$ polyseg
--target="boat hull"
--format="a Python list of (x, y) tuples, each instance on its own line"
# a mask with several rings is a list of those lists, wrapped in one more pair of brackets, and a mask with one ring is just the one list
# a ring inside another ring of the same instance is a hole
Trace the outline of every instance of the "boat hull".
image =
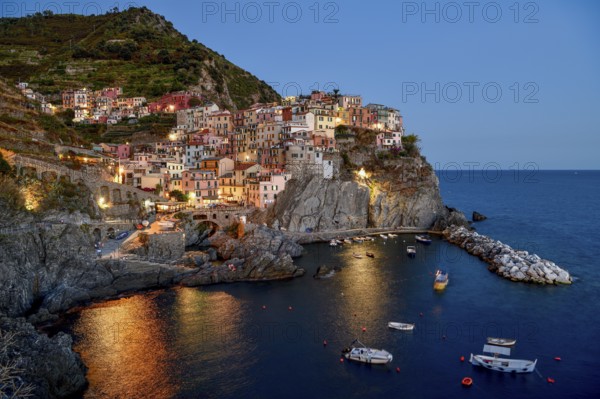
[(354, 361), (359, 362), (370, 364), (385, 364), (389, 363), (393, 360), (393, 356), (391, 354), (383, 355), (373, 355), (369, 356), (367, 353), (359, 354), (348, 353), (344, 355), (346, 359)]
[(537, 363), (537, 359), (534, 361), (529, 360), (513, 359), (500, 358), (488, 356), (471, 354), (470, 359), (471, 364), (489, 369), (495, 371), (515, 373), (530, 373), (534, 371)]
[(441, 282), (434, 282), (433, 289), (437, 291), (440, 291), (445, 290), (446, 287), (448, 283), (448, 280)]
[(407, 323), (389, 322), (388, 325), (389, 328), (405, 331), (412, 331), (414, 328), (414, 324)]
[(514, 339), (510, 339), (498, 338), (488, 337), (487, 339), (487, 343), (493, 345), (508, 347), (514, 346), (516, 344), (516, 340)]

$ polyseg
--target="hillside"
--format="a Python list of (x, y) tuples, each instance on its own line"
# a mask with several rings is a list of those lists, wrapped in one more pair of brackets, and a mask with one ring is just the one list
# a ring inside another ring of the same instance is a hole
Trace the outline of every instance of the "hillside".
[(58, 101), (58, 95), (62, 89), (86, 86), (96, 90), (105, 87), (122, 86), (126, 96), (144, 96), (149, 100), (156, 99), (166, 92), (189, 89), (196, 91), (223, 107), (233, 109), (246, 107), (255, 102), (269, 102), (278, 100), (279, 96), (270, 86), (195, 40), (191, 41), (162, 17), (143, 7), (99, 15), (86, 16), (71, 14), (55, 15), (49, 12), (21, 18), (0, 18), (0, 75), (12, 81), (28, 81), (33, 89), (43, 93), (56, 95), (53, 101)]

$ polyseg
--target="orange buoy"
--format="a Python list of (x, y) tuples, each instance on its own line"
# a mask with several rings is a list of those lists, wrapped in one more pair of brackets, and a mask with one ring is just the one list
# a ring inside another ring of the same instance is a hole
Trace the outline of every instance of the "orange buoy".
[(396, 369), (397, 374), (398, 373), (400, 373), (400, 369), (398, 366)]
[(461, 356), (460, 359), (461, 362), (464, 362), (465, 359), (464, 356)]
[(563, 360), (560, 358), (562, 357), (554, 357), (554, 360), (559, 361)]
[(552, 378), (548, 377), (547, 380), (548, 383), (553, 383), (556, 381)]
[(461, 382), (463, 386), (468, 387), (472, 386), (473, 382), (472, 378), (470, 377), (464, 377)]

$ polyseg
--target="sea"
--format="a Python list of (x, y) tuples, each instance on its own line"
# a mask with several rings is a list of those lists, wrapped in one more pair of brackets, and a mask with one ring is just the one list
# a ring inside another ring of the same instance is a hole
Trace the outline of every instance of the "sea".
[[(92, 305), (67, 314), (62, 330), (74, 335), (74, 346), (89, 369), (85, 398), (505, 398), (597, 398), (600, 394), (600, 193), (600, 171), (538, 171), (523, 173), (504, 171), (437, 172), (444, 202), (469, 214), (475, 210), (489, 218), (474, 225), (478, 232), (550, 260), (569, 271), (575, 279), (571, 286), (546, 286), (512, 282), (489, 272), (485, 263), (435, 236), (431, 245), (416, 244), (412, 234), (335, 248), (324, 244), (305, 245), (305, 254), (295, 262), (306, 270), (306, 275), (292, 280), (227, 284), (195, 288), (176, 288), (144, 293)], [(516, 338), (511, 358), (538, 360), (535, 372), (528, 374), (505, 374), (470, 365), (470, 354), (481, 354), (486, 337)], [(394, 356), (389, 365), (369, 365), (342, 360), (341, 351), (356, 339), (370, 347), (386, 349)], [(439, 267), (449, 271), (449, 284), (442, 293), (432, 290), (434, 274)], [(342, 269), (330, 278), (318, 280), (311, 278), (320, 265), (338, 265)], [(415, 323), (413, 332), (388, 329), (388, 321)], [(417, 245), (417, 258), (407, 258), (407, 245)], [(461, 380), (468, 376), (474, 380), (470, 388), (462, 387)], [(374, 253), (375, 257), (354, 258), (353, 254)]]

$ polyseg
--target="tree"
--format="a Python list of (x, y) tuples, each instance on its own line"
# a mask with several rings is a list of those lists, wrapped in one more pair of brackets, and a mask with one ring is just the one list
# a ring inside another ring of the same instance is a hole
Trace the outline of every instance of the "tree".
[(12, 170), (11, 166), (10, 165), (3, 157), (1, 153), (0, 154), (0, 175), (6, 175), (11, 174)]
[(188, 102), (188, 106), (191, 107), (195, 107), (201, 105), (202, 103), (201, 99), (197, 97), (192, 97)]
[(187, 202), (188, 200), (188, 196), (179, 190), (172, 190), (169, 194), (169, 195), (171, 198), (175, 198), (178, 202)]

